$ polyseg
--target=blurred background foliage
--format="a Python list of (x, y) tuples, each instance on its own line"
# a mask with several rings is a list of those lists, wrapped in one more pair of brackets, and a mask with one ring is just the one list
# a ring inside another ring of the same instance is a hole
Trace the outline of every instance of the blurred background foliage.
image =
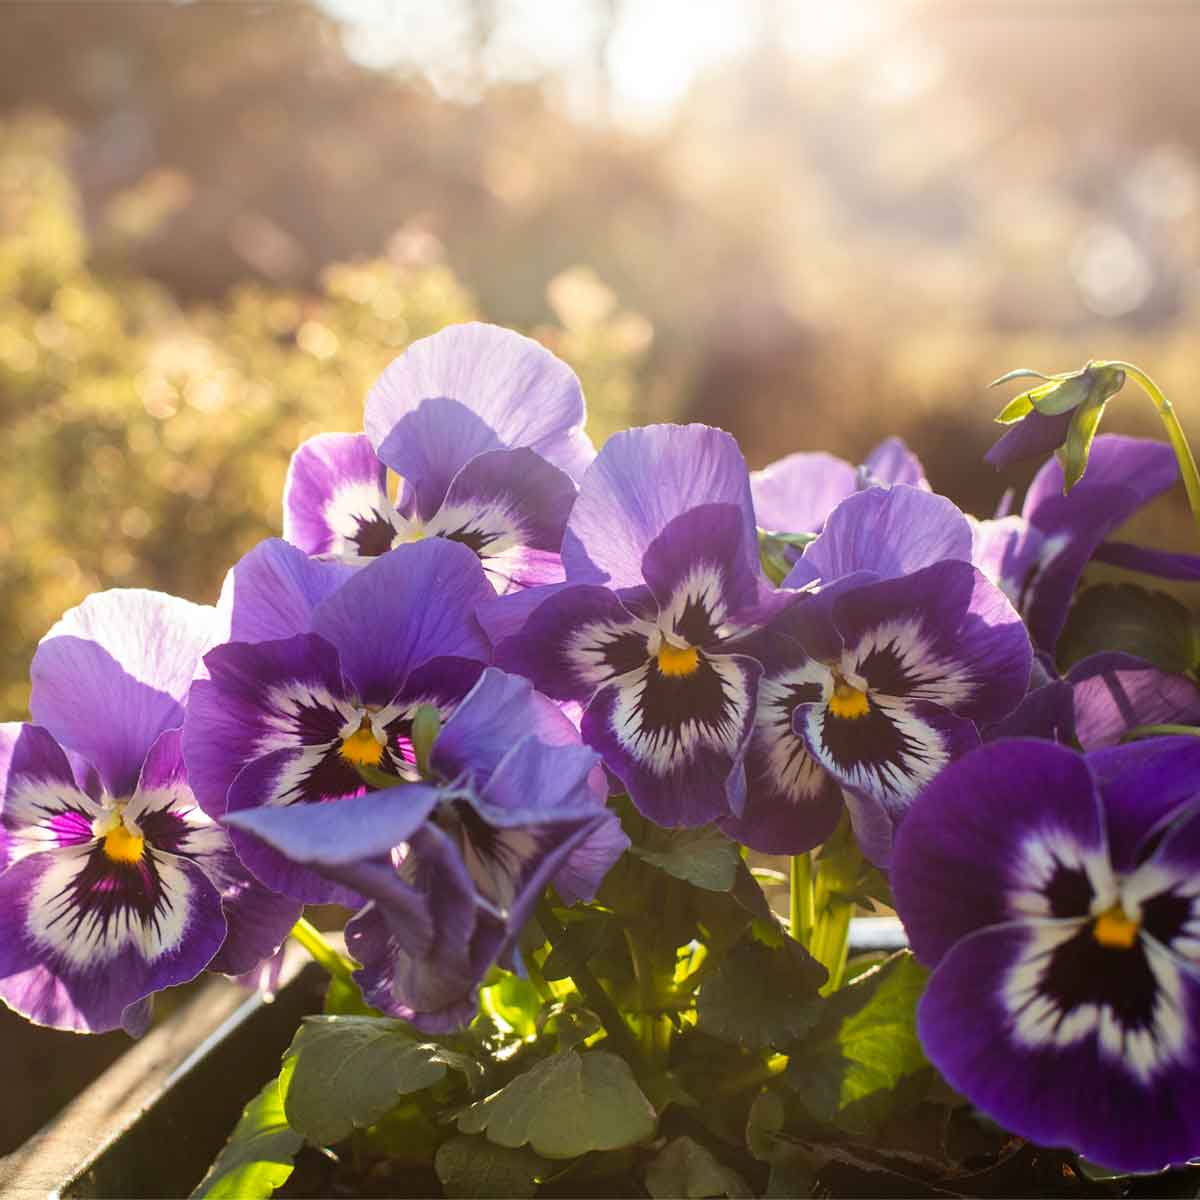
[[(258, 539), (279, 532), (281, 484), (291, 450), (310, 433), (360, 428), (362, 396), (381, 367), (411, 340), (473, 315), (515, 326), (540, 337), (581, 373), (597, 442), (628, 422), (700, 419), (731, 429), (755, 468), (794, 449), (826, 449), (857, 461), (879, 437), (899, 432), (920, 452), (934, 485), (971, 511), (989, 513), (1006, 483), (981, 463), (999, 401), (983, 385), (1015, 365), (1068, 370), (1095, 356), (1134, 358), (1160, 380), (1194, 434), (1200, 431), (1194, 383), (1200, 310), (1200, 94), (1194, 86), (1200, 7), (1189, 3), (1018, 3), (842, 0), (450, 0), (437, 6), (403, 0), (4, 6), (0, 27), (0, 718), (24, 716), (31, 648), (62, 610), (98, 587), (149, 586), (211, 602), (226, 567)], [(1140, 519), (1133, 535), (1187, 548), (1185, 508), (1173, 497)], [(1106, 428), (1157, 435), (1153, 414), (1135, 399), (1111, 409)]]

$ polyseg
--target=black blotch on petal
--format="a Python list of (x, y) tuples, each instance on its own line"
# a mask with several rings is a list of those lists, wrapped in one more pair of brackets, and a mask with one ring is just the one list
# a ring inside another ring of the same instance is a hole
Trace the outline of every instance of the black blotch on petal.
[(827, 709), (823, 717), (821, 739), (827, 751), (839, 768), (848, 773), (858, 769), (867, 769), (880, 773), (884, 768), (900, 766), (903, 759), (919, 756), (922, 748), (904, 733), (896, 723), (869, 698), (867, 713), (857, 718), (838, 717)]
[(1087, 916), (1095, 892), (1085, 871), (1077, 867), (1068, 867), (1056, 861), (1055, 871), (1044, 890), (1053, 917), (1061, 918)]
[(365, 557), (373, 557), (381, 555), (390, 550), (396, 531), (391, 522), (375, 513), (371, 518), (357, 517), (358, 527), (352, 539), (356, 545), (358, 554)]
[(1141, 920), (1143, 928), (1163, 944), (1169, 946), (1174, 939), (1184, 932), (1185, 927), (1191, 916), (1192, 905), (1189, 899), (1169, 889), (1141, 903)]
[(675, 632), (686, 640), (690, 645), (697, 646), (705, 645), (716, 639), (716, 631), (708, 611), (697, 599), (691, 597), (686, 604), (681, 615), (674, 623)]
[(1065, 1019), (1074, 1009), (1087, 1005), (1108, 1006), (1126, 1030), (1152, 1029), (1157, 986), (1139, 940), (1130, 948), (1106, 946), (1097, 941), (1090, 922), (1074, 936), (1053, 950), (1039, 990), (1052, 1000)]
[(914, 687), (916, 680), (904, 667), (903, 660), (894, 641), (873, 649), (858, 662), (856, 669), (867, 681), (870, 688), (884, 695), (902, 697), (908, 695)]
[(663, 675), (655, 659), (650, 662), (639, 704), (641, 730), (652, 737), (674, 737), (689, 721), (714, 730), (734, 716), (733, 697), (728, 694), (725, 683), (709, 661), (701, 653), (695, 670), (687, 675)]

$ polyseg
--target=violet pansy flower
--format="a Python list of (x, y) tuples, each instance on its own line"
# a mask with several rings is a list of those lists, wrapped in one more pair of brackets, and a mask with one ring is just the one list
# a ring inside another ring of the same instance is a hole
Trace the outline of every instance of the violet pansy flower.
[[(254, 643), (230, 642), (212, 649), (203, 659), (209, 676), (192, 685), (183, 732), (184, 753), (199, 803), (214, 818), (253, 807), (332, 802), (363, 793), (359, 765), (405, 780), (413, 771), (412, 723), (418, 707), (431, 704), (445, 717), (474, 685), (490, 656), (490, 647), (473, 614), (482, 599), (495, 597), (477, 557), (465, 547), (440, 538), (394, 549), (357, 571), (312, 607), (307, 633)], [(361, 898), (235, 831), (233, 840), (248, 868), (267, 885), (306, 902), (337, 902), (357, 907)]]
[[(307, 553), (358, 565), (407, 542), (435, 536), (461, 542), (479, 554), (497, 591), (562, 579), (558, 555), (565, 519), (576, 494), (574, 482), (595, 454), (583, 429), (585, 414), (581, 388), (572, 370), (533, 340), (495, 326), (473, 323), (450, 327), (414, 343), (386, 369), (367, 397), (363, 434), (321, 434), (306, 441), (293, 456), (284, 494), (284, 536)], [(386, 487), (389, 467), (401, 477), (401, 491), (393, 502)]]
[(276, 951), (299, 914), (299, 904), (272, 894), (248, 876), (234, 854), (228, 836), (199, 809), (188, 784), (180, 751), (182, 699), (215, 627), (215, 611), (151, 591), (107, 591), (68, 612), (43, 640), (33, 659), (31, 709), (37, 725), (4, 725), (0, 734), (0, 999), (35, 1022), (80, 1031), (145, 1028), (150, 994), (194, 977), (205, 968), (241, 975)]
[(563, 541), (566, 584), (494, 600), (479, 613), (497, 643), (497, 665), (527, 677), (548, 696), (585, 705), (581, 726), (584, 741), (599, 751), (643, 815), (663, 826), (696, 826), (741, 810), (745, 793), (743, 760), (755, 710), (761, 665), (733, 644), (787, 598), (769, 587), (761, 573), (747, 471), (739, 449), (730, 435), (710, 427), (661, 425), (626, 431), (611, 438), (584, 477)]
[(425, 772), (404, 784), (330, 805), (253, 809), (229, 814), (226, 819), (242, 839), (259, 838), (276, 853), (363, 895), (371, 902), (346, 925), (347, 947), (362, 965), (355, 975), (368, 1002), (433, 1034), (459, 1028), (475, 1017), (477, 986), (494, 961), (515, 968), (515, 940), (540, 894), (552, 883), (566, 902), (591, 897), (609, 868), (629, 844), (614, 814), (603, 808), (606, 788), (597, 754), (580, 745), (578, 733), (554, 703), (534, 692), (529, 682), (489, 667), (444, 724), (432, 745)]
[(992, 743), (952, 764), (919, 796), (899, 833), (890, 879), (915, 955), (934, 969), (918, 1010), (918, 1031), (929, 1058), (955, 1088), (1011, 1131), (1045, 1145), (1066, 1145), (1117, 1171), (1153, 1171), (1200, 1153), (1200, 745), (1194, 737), (1164, 738), (1082, 754), (1047, 742), (1018, 739)]
[(1029, 683), (1032, 651), (1021, 621), (1003, 594), (970, 564), (971, 532), (966, 519), (949, 500), (907, 484), (864, 490), (839, 503), (785, 581), (785, 586), (823, 585), (817, 594), (801, 597), (745, 644), (746, 652), (764, 664), (753, 736), (746, 759), (749, 785), (745, 812), (721, 822), (726, 833), (764, 852), (798, 853), (824, 841), (848, 804), (860, 846), (874, 862), (886, 864), (893, 830), (916, 794), (950, 761), (978, 744), (977, 724), (999, 720), (1019, 703)]

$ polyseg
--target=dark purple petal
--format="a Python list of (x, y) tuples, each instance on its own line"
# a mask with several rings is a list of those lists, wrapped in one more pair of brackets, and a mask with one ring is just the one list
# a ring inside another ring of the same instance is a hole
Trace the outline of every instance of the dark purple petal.
[(461, 542), (480, 555), (484, 568), (499, 593), (563, 579), (559, 552), (567, 517), (576, 496), (576, 488), (569, 476), (527, 448), (486, 452), (475, 457), (455, 476), (440, 508), (429, 520), (425, 533)]
[(535, 610), (549, 598), (575, 585), (559, 581), (545, 585), (520, 589), (485, 601), (476, 609), (476, 616), (494, 647), (507, 638), (517, 635)]
[(856, 469), (847, 462), (824, 452), (796, 452), (750, 475), (757, 525), (769, 530), (787, 532), (818, 532), (835, 505), (858, 490)]
[(371, 562), (315, 609), (311, 627), (336, 647), (343, 672), (357, 690), (359, 698), (369, 704), (386, 704), (399, 690), (410, 671), (437, 656), (454, 656), (488, 661), (492, 649), (473, 614), (477, 604), (494, 595), (475, 554), (460, 545), (436, 538), (400, 547)]
[(278, 538), (261, 542), (244, 556), (226, 575), (217, 607), (224, 641), (258, 642), (285, 638), (310, 631), (312, 614), (317, 605), (357, 572), (353, 565), (310, 558), (304, 551)]
[(253, 645), (231, 643), (215, 648), (204, 659), (211, 676), (192, 685), (181, 744), (190, 782), (201, 808), (215, 819), (225, 812), (227, 791), (239, 771), (259, 754), (290, 747), (319, 751), (337, 741), (340, 727), (353, 714), (346, 683), (342, 677), (336, 651), (322, 637), (309, 634)]
[(641, 587), (643, 560), (649, 547), (673, 519), (703, 504), (731, 504), (742, 514), (747, 569), (757, 572), (757, 546), (753, 508), (746, 465), (735, 440), (726, 432), (703, 425), (657, 425), (624, 431), (610, 437), (582, 480), (579, 495), (568, 522), (562, 554), (569, 582), (606, 583), (615, 589)]
[[(519, 632), (497, 643), (495, 661), (503, 670), (528, 677), (538, 690), (552, 697), (588, 703), (600, 685), (645, 665), (649, 657), (647, 640), (651, 630), (645, 622), (636, 621), (612, 591), (592, 584), (548, 590), (549, 596), (529, 614)], [(538, 593), (524, 593), (531, 599)]]
[(1181, 735), (1143, 740), (1124, 745), (1109, 747), (1087, 754), (1087, 762), (1097, 781), (1102, 799), (1112, 859), (1116, 870), (1129, 871), (1140, 858), (1146, 845), (1165, 821), (1200, 795), (1200, 738)]
[(897, 577), (946, 559), (970, 561), (972, 548), (972, 532), (966, 518), (948, 498), (900, 484), (887, 488), (873, 487), (844, 499), (830, 515), (820, 536), (805, 548), (803, 556), (785, 583), (792, 588), (817, 579), (832, 581), (856, 571), (870, 571), (884, 578)]
[(1073, 688), (1067, 683), (1057, 680), (1052, 680), (1032, 689), (1012, 713), (982, 731), (983, 741), (990, 742), (1003, 738), (1034, 737), (1069, 745), (1075, 742), (1075, 701)]
[(397, 531), (393, 507), (386, 491), (387, 469), (375, 454), (369, 439), (363, 434), (320, 434), (305, 441), (291, 458), (283, 498), (285, 540), (311, 555), (357, 556), (372, 557), (390, 549)]
[(147, 752), (161, 731), (182, 725), (184, 699), (204, 652), (216, 634), (216, 610), (160, 593), (135, 589), (122, 589), (95, 594), (64, 615), (39, 644), (31, 666), (32, 688), (30, 707), (35, 722), (45, 727), (62, 745), (76, 751), (95, 767), (110, 795), (118, 797), (131, 793)]
[(569, 906), (580, 901), (590, 901), (611, 868), (631, 844), (615, 813), (604, 809), (602, 819), (569, 853), (551, 881), (563, 903)]
[(758, 682), (763, 670), (757, 661), (739, 655), (701, 655), (695, 669), (686, 675), (663, 675), (655, 661), (602, 687), (585, 711), (582, 726), (583, 740), (600, 752), (608, 769), (622, 781), (637, 808), (654, 823), (669, 827), (699, 826), (743, 811), (746, 784), (743, 760), (753, 727)]
[(528, 447), (570, 474), (580, 471), (590, 456), (590, 445), (583, 431), (585, 412), (580, 384), (571, 369), (534, 340), (495, 326), (473, 323), (449, 327), (416, 342), (388, 366), (368, 394), (363, 427), (382, 459), (415, 490), (417, 513), (424, 520), (436, 512), (453, 477), (477, 454), (501, 448)]
[(888, 485), (901, 484), (913, 486), (927, 491), (931, 490), (919, 459), (907, 446), (903, 440), (897, 437), (890, 437), (878, 444), (868, 455), (863, 465), (872, 480)]
[(214, 956), (226, 934), (219, 895), (200, 867), (186, 859), (147, 850), (137, 862), (113, 862), (99, 842), (29, 855), (0, 874), (0, 999), (35, 1023), (82, 1032), (97, 1032), (120, 1027), (124, 1010), (151, 993), (194, 978)]
[(843, 671), (863, 677), (871, 693), (930, 701), (977, 722), (996, 720), (1011, 711), (1027, 692), (1033, 652), (1023, 623), (1003, 593), (966, 561), (944, 561), (899, 578), (889, 579), (843, 591), (833, 604), (833, 617), (846, 646), (840, 660)]
[[(1107, 950), (1093, 942), (1086, 929), (1064, 944), (1058, 921), (1035, 925), (1013, 924), (979, 931), (952, 948), (933, 974), (918, 1008), (918, 1032), (928, 1057), (952, 1086), (1008, 1130), (1043, 1145), (1068, 1146), (1092, 1160), (1119, 1171), (1150, 1172), (1200, 1154), (1200, 1057), (1194, 1032), (1200, 1025), (1200, 982), (1190, 971), (1177, 969), (1162, 949)], [(1149, 1026), (1138, 1025), (1143, 1009), (1154, 1015)]]
[(984, 456), (985, 460), (998, 470), (1024, 460), (1041, 457), (1050, 453), (1065, 441), (1068, 427), (1074, 414), (1073, 409), (1050, 417), (1033, 411), (1013, 425), (1008, 427), (1006, 431)]
[(15, 723), (0, 724), (0, 870), (25, 854), (91, 841), (91, 823), (101, 812), (100, 805), (79, 789), (66, 756), (48, 732), (37, 726)]
[(1162, 578), (1192, 582), (1200, 581), (1200, 556), (1181, 553), (1174, 553), (1122, 542), (1104, 542), (1094, 551), (1093, 560)]
[(1024, 611), (1030, 585), (1036, 577), (1045, 540), (1044, 534), (1021, 516), (1008, 516), (1003, 518), (972, 522), (974, 541), (971, 561), (996, 583), (1019, 611)]
[(1137, 726), (1164, 723), (1194, 723), (1200, 720), (1200, 688), (1185, 676), (1169, 673), (1131, 655), (1115, 652), (1094, 654), (1074, 665), (1065, 678), (1073, 687), (1075, 725), (1079, 744), (1088, 751), (1117, 743), (1125, 732)]
[(1077, 918), (1087, 914), (1092, 899), (1110, 880), (1107, 848), (1095, 783), (1082, 754), (1049, 742), (1022, 739), (991, 743), (946, 766), (916, 798), (898, 829), (891, 865), (892, 890), (913, 950), (923, 962), (934, 966), (959, 939), (981, 928), (1023, 916)]

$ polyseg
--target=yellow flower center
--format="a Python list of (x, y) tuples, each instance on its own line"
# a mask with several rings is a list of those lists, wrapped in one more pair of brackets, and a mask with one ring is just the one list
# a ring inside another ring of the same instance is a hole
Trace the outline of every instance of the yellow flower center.
[(116, 862), (129, 863), (139, 862), (143, 855), (145, 838), (139, 833), (131, 833), (123, 823), (118, 823), (104, 836), (103, 849), (108, 858)]
[(679, 648), (664, 640), (657, 654), (658, 668), (663, 676), (680, 677), (689, 676), (697, 670), (699, 663), (699, 651), (693, 647)]
[(383, 756), (384, 746), (376, 737), (368, 718), (364, 717), (359, 727), (353, 734), (343, 738), (340, 753), (343, 758), (353, 764), (377, 767)]
[(866, 691), (858, 689), (840, 677), (836, 677), (833, 693), (829, 700), (829, 710), (835, 717), (852, 720), (858, 719), (867, 715), (869, 711), (869, 703)]
[(1097, 942), (1106, 947), (1125, 949), (1132, 948), (1136, 941), (1139, 929), (1139, 923), (1129, 918), (1118, 902), (1096, 918), (1092, 932)]

